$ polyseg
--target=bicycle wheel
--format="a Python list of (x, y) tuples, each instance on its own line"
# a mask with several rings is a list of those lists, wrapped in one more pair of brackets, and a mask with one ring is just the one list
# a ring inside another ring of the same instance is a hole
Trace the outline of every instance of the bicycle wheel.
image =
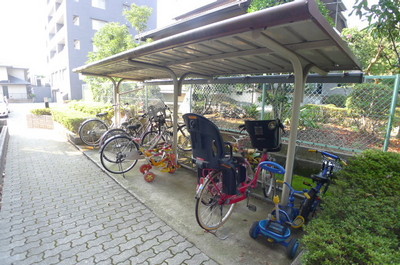
[(147, 150), (150, 149), (154, 148), (157, 144), (161, 142), (165, 142), (165, 139), (163, 135), (159, 135), (159, 133), (155, 131), (152, 131), (145, 133), (141, 140), (141, 147), (142, 147)]
[(119, 135), (111, 138), (102, 146), (100, 157), (101, 163), (106, 170), (112, 173), (119, 174), (125, 173), (132, 169), (136, 165), (137, 161), (140, 157), (140, 153), (138, 145), (130, 138), (126, 136)]
[(316, 191), (315, 189), (311, 189), (308, 193), (308, 194), (310, 197), (310, 199), (305, 199), (301, 207), (300, 214), (302, 216), (303, 216), (306, 222), (309, 220), (310, 213), (314, 212), (316, 207), (315, 207), (314, 203), (316, 199)]
[(99, 146), (100, 148), (104, 145), (107, 140), (114, 136), (118, 135), (122, 135), (129, 136), (129, 134), (123, 129), (116, 128), (107, 131), (101, 136), (99, 142)]
[(261, 175), (261, 186), (265, 197), (269, 198), (273, 198), (275, 194), (276, 190), (275, 189), (276, 185), (275, 181), (276, 182), (274, 174), (266, 170), (262, 170)]
[(180, 150), (185, 151), (191, 151), (192, 149), (191, 143), (190, 134), (187, 130), (186, 126), (185, 124), (178, 127), (177, 148), (178, 147)]
[(91, 119), (82, 123), (80, 127), (78, 132), (81, 140), (83, 141), (83, 143), (89, 146), (97, 146), (99, 142), (100, 137), (108, 130), (108, 126), (107, 125), (104, 121), (97, 119)]
[(230, 204), (225, 201), (220, 201), (222, 193), (222, 172), (217, 170), (213, 170), (209, 175), (203, 187), (200, 192), (196, 197), (196, 205), (195, 211), (196, 219), (198, 223), (203, 229), (208, 230), (214, 230), (219, 228), (226, 222), (233, 210), (235, 204)]

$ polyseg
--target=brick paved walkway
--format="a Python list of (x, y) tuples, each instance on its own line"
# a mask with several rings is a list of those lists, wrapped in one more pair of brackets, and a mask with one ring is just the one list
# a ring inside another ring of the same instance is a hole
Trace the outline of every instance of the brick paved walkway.
[(2, 206), (0, 213), (0, 264), (162, 264), (217, 264), (170, 227), (145, 206), (110, 178), (54, 130), (24, 128), (23, 130), (10, 130), (10, 140), (8, 148)]

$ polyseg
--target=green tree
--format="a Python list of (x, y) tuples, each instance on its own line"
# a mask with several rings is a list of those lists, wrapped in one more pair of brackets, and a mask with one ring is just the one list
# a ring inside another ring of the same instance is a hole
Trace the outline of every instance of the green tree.
[(378, 75), (391, 74), (396, 73), (397, 69), (396, 65), (397, 59), (395, 52), (391, 49), (391, 45), (386, 39), (382, 38), (377, 38), (372, 35), (368, 29), (360, 30), (356, 28), (347, 28), (342, 30), (342, 38), (346, 41), (353, 52), (360, 61), (362, 65), (363, 71), (368, 75)]
[(400, 3), (399, 0), (380, 0), (377, 4), (371, 5), (368, 4), (368, 0), (356, 0), (353, 10), (351, 14), (355, 13), (357, 16), (367, 18), (369, 25), (366, 29), (373, 38), (386, 41), (388, 46), (383, 48), (392, 50), (396, 57), (396, 60), (388, 60), (391, 66), (392, 74), (396, 74), (400, 73), (400, 11), (399, 7)]
[(152, 13), (152, 8), (151, 8), (147, 6), (139, 6), (135, 4), (132, 4), (130, 8), (130, 9), (125, 10), (124, 9), (123, 14), (126, 18), (132, 25), (137, 31), (139, 34), (145, 31), (147, 27), (147, 23)]
[[(131, 34), (130, 34), (128, 26), (115, 22), (108, 23), (96, 33), (93, 39), (93, 43), (97, 50), (89, 53), (88, 56), (88, 63), (97, 61), (118, 53), (122, 52), (140, 45), (140, 43), (135, 43)], [(113, 87), (109, 79), (96, 77), (86, 77), (85, 82), (89, 85), (92, 92), (93, 98), (96, 101), (110, 102), (112, 99), (113, 91)], [(139, 7), (133, 4), (130, 9), (123, 12), (127, 20), (131, 22), (133, 27), (139, 32), (145, 30), (148, 18), (149, 18), (153, 9), (143, 6)]]
[(94, 35), (93, 42), (94, 45), (97, 49), (97, 51), (89, 52), (88, 57), (90, 62), (96, 61), (124, 51), (128, 49), (133, 48), (136, 46), (130, 33), (128, 27), (117, 22), (108, 23), (103, 27)]

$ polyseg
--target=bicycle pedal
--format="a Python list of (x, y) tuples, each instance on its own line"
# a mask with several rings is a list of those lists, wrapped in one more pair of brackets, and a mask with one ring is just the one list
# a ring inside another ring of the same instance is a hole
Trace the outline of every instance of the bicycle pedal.
[(257, 207), (254, 205), (248, 204), (247, 206), (249, 210), (253, 211), (254, 212), (258, 211), (257, 210)]

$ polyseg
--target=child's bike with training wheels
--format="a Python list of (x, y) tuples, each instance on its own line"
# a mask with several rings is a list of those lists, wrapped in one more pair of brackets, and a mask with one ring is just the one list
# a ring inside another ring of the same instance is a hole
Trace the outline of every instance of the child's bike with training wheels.
[(142, 153), (143, 153), (146, 159), (147, 163), (142, 165), (139, 170), (143, 175), (144, 173), (144, 178), (146, 182), (153, 182), (156, 176), (152, 171), (149, 171), (154, 167), (159, 168), (161, 172), (167, 172), (172, 174), (180, 167), (177, 162), (176, 156), (173, 151), (171, 144), (163, 143), (152, 149), (146, 150), (142, 149)]
[(334, 177), (336, 171), (340, 170), (342, 165), (346, 165), (346, 162), (338, 156), (334, 154), (325, 151), (313, 150), (308, 150), (311, 152), (320, 153), (322, 157), (321, 171), (317, 174), (311, 175), (311, 178), (315, 184), (314, 188), (311, 183), (304, 182), (304, 184), (311, 187), (306, 194), (306, 198), (301, 206), (301, 210), (300, 215), (304, 217), (306, 222), (310, 220), (310, 218), (314, 217), (322, 201), (322, 197), (327, 191)]
[[(272, 212), (267, 219), (254, 222), (249, 231), (250, 236), (255, 239), (260, 235), (264, 236), (270, 243), (278, 243), (286, 247), (288, 257), (292, 259), (297, 255), (300, 244), (297, 239), (291, 239), (291, 228), (300, 228), (304, 223), (304, 218), (299, 215), (299, 209), (294, 207), (295, 194), (303, 194), (305, 191), (297, 191), (292, 188), (290, 184), (279, 180), (276, 182), (283, 183), (289, 187), (290, 191), (288, 204), (284, 206), (280, 205), (280, 200), (278, 195), (274, 195), (273, 201), (275, 206)], [(285, 172), (284, 168), (275, 162), (267, 161), (265, 162), (261, 162), (259, 166), (265, 170), (275, 173), (284, 174)]]
[[(183, 117), (191, 137), (193, 156), (193, 162), (196, 163), (198, 170), (198, 184), (196, 194), (196, 204), (195, 209), (196, 219), (199, 225), (204, 229), (208, 231), (215, 230), (222, 226), (227, 220), (232, 212), (236, 203), (247, 199), (247, 207), (251, 210), (256, 210), (255, 206), (249, 204), (249, 195), (252, 189), (257, 187), (259, 178), (262, 174), (263, 168), (258, 166), (254, 176), (248, 176), (246, 166), (248, 164), (242, 156), (234, 156), (232, 150), (232, 145), (224, 141), (217, 126), (204, 116), (192, 113), (186, 113)], [(277, 151), (280, 147), (280, 135), (281, 125), (279, 120), (264, 120), (262, 121), (245, 121), (246, 129), (250, 136), (254, 148), (258, 148), (267, 151), (272, 150)]]

